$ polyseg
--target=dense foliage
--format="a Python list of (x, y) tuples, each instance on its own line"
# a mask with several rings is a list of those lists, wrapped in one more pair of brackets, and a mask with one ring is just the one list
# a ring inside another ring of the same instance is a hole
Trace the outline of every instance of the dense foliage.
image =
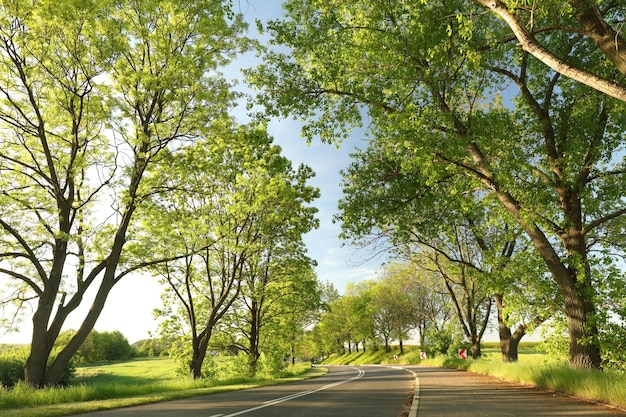
[[(512, 225), (523, 234), (522, 244), (532, 246), (532, 256), (550, 278), (548, 286), (542, 275), (530, 281), (510, 283), (516, 289), (530, 284), (566, 316), (569, 337), (568, 358), (573, 368), (601, 368), (602, 362), (601, 332), (620, 309), (603, 307), (608, 299), (611, 306), (624, 296), (624, 273), (615, 273), (623, 256), (626, 176), (623, 135), (626, 124), (624, 102), (572, 80), (538, 60), (512, 37), (508, 25), (474, 1), (420, 2), (290, 0), (285, 5), (287, 18), (270, 22), (266, 27), (275, 44), (287, 49), (268, 50), (263, 64), (249, 74), (251, 82), (264, 90), (259, 99), (270, 116), (295, 116), (306, 121), (303, 133), (310, 141), (315, 137), (337, 144), (354, 129), (367, 125), (368, 146), (355, 154), (355, 163), (344, 174), (346, 191), (340, 215), (345, 237), (363, 245), (382, 237), (403, 251), (418, 251), (414, 243), (430, 243), (443, 235), (449, 239), (463, 215), (477, 213), (502, 235)], [(589, 31), (582, 27), (566, 1), (541, 6), (528, 15), (530, 27), (545, 28), (532, 35), (561, 60), (594, 72), (600, 77), (623, 81), (602, 49), (588, 39)], [(625, 9), (609, 1), (601, 14), (609, 21)], [(500, 266), (494, 262), (486, 272), (499, 282)]]

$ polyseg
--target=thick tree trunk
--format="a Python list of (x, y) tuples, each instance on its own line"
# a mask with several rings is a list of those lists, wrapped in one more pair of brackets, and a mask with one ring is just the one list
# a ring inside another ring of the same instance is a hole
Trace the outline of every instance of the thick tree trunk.
[(403, 347), (403, 342), (401, 337), (399, 340), (400, 355), (401, 354), (405, 353), (404, 352)]
[[(52, 350), (56, 340), (67, 317), (80, 303), (83, 293), (77, 293), (67, 305), (63, 305), (65, 299), (62, 299), (54, 318), (48, 327), (48, 319), (52, 313), (45, 308), (38, 308), (38, 312), (33, 316), (33, 334), (30, 354), (24, 366), (25, 379), (27, 383), (37, 387), (54, 386), (59, 383), (72, 358), (92, 330), (104, 307), (107, 298), (115, 282), (114, 277), (115, 267), (110, 265), (110, 270), (106, 271), (92, 305), (76, 333), (49, 364)], [(119, 255), (115, 258), (119, 260)]]
[(567, 322), (569, 333), (569, 364), (572, 369), (601, 369), (601, 353), (598, 338), (598, 329), (593, 323), (594, 317), (596, 313), (590, 303), (587, 303), (580, 297), (565, 296)]
[(536, 225), (527, 221), (521, 213), (518, 203), (509, 195), (498, 191), (497, 196), (510, 213), (514, 215), (527, 234), (548, 267), (563, 296), (569, 334), (569, 365), (575, 369), (599, 369), (601, 365), (601, 353), (598, 337), (598, 329), (594, 322), (596, 314), (593, 301), (595, 291), (591, 278), (591, 274), (587, 256), (585, 239), (581, 226), (580, 202), (571, 197), (563, 196), (564, 206), (567, 202), (566, 216), (575, 227), (571, 227), (561, 238), (567, 249), (567, 263), (564, 262), (542, 230)]
[[(138, 158), (135, 162), (135, 171), (129, 184), (129, 201), (114, 237), (109, 256), (93, 268), (85, 281), (89, 282), (103, 272), (103, 276), (92, 305), (76, 334), (62, 349), (48, 368), (50, 353), (68, 315), (79, 306), (89, 285), (79, 288), (66, 305), (65, 296), (61, 297), (54, 318), (50, 321), (62, 278), (67, 256), (67, 242), (64, 238), (55, 240), (54, 258), (46, 290), (40, 299), (37, 310), (33, 317), (33, 334), (30, 354), (24, 365), (25, 381), (34, 386), (40, 387), (57, 385), (74, 355), (92, 330), (104, 307), (107, 297), (117, 281), (115, 276), (125, 242), (127, 231), (136, 208), (135, 198), (145, 167), (145, 161)], [(71, 204), (60, 204), (61, 221), (60, 230), (65, 230), (69, 236), (71, 225), (67, 221)]]
[(49, 315), (42, 312), (42, 308), (41, 303), (44, 301), (40, 299), (39, 307), (33, 316), (33, 331), (31, 343), (30, 353), (24, 365), (24, 376), (27, 383), (37, 387), (43, 387), (45, 384), (47, 365), (53, 345), (53, 340), (48, 336), (47, 327), (47, 323)]
[(190, 375), (191, 375), (193, 379), (198, 379), (202, 378), (202, 368), (205, 360), (208, 347), (212, 332), (213, 324), (209, 324), (199, 336), (192, 341), (192, 357), (189, 366)]
[(615, 66), (622, 74), (626, 74), (626, 42), (622, 36), (621, 31), (621, 26), (617, 26), (620, 30), (616, 31), (605, 21), (596, 2), (588, 0), (569, 0), (570, 5), (575, 9), (574, 17), (584, 28), (586, 33), (596, 44), (602, 52)]
[[(46, 385), (55, 385), (59, 381), (48, 370), (48, 364), (53, 347), (66, 317), (69, 312), (65, 314), (62, 305), (65, 301), (65, 297), (61, 297), (55, 319), (51, 323), (51, 319), (63, 277), (63, 271), (67, 256), (67, 242), (63, 239), (56, 239), (53, 252), (53, 261), (45, 288), (39, 299), (37, 307), (32, 319), (33, 327), (30, 353), (24, 365), (24, 376), (27, 383), (36, 387), (42, 387)], [(59, 226), (61, 230), (69, 233), (71, 225), (66, 221), (62, 221)], [(60, 203), (61, 218), (69, 218), (69, 210)], [(58, 374), (60, 379), (65, 365)]]
[(511, 329), (506, 324), (504, 319), (502, 295), (497, 293), (495, 296), (497, 310), (498, 326), (501, 352), (502, 356), (502, 361), (506, 363), (518, 361), (518, 349), (521, 339), (525, 334), (525, 326), (521, 325), (518, 327), (514, 334), (512, 334)]
[(481, 349), (481, 344), (479, 339), (472, 341), (470, 347), (471, 354), (473, 359), (478, 359), (480, 358), (482, 354)]

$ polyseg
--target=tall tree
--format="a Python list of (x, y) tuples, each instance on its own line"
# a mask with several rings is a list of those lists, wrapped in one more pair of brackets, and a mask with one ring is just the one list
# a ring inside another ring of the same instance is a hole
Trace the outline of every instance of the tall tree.
[(348, 283), (345, 293), (343, 297), (347, 301), (349, 314), (346, 318), (346, 322), (351, 329), (351, 333), (355, 343), (356, 350), (358, 351), (358, 344), (361, 344), (365, 353), (367, 341), (373, 341), (376, 343), (372, 311), (373, 313), (374, 307), (372, 297), (372, 288), (376, 285), (374, 281), (366, 280), (356, 283)]
[(488, 285), (480, 274), (464, 260), (472, 254), (465, 253), (464, 245), (460, 243), (458, 248), (459, 252), (454, 254), (460, 262), (450, 259), (450, 252), (445, 255), (441, 251), (425, 250), (422, 255), (427, 267), (436, 272), (440, 275), (447, 289), (456, 313), (457, 319), (465, 336), (470, 344), (471, 355), (475, 360), (482, 356), (481, 347), (481, 342), (488, 325), (492, 307), (493, 300), (488, 289)]
[(422, 313), (420, 310), (422, 293), (422, 288), (416, 285), (413, 274), (413, 268), (407, 268), (405, 263), (396, 262), (384, 266), (380, 279), (377, 282), (374, 291), (373, 300), (375, 304), (375, 310), (384, 311), (390, 322), (390, 328), (393, 329), (392, 336), (398, 340), (400, 348), (400, 353), (404, 353), (403, 346), (403, 339), (408, 338), (409, 333), (418, 327)]
[(306, 329), (316, 321), (319, 315), (320, 301), (320, 290), (315, 272), (312, 263), (305, 258), (303, 262), (294, 262), (286, 266), (290, 272), (286, 272), (290, 278), (284, 282), (281, 296), (273, 307), (274, 313), (271, 318), (270, 330), (262, 333), (260, 344), (266, 353), (273, 358), (274, 369), (278, 370), (278, 365), (284, 365), (284, 358), (287, 353), (293, 366), (301, 352), (301, 348)]
[[(15, 287), (19, 298), (35, 301), (30, 355), (25, 363), (25, 379), (35, 386), (56, 384), (70, 359), (93, 328), (114, 285), (130, 271), (141, 266), (141, 260), (126, 259), (123, 254), (134, 215), (147, 192), (144, 179), (163, 150), (198, 136), (203, 127), (226, 112), (233, 100), (227, 84), (215, 70), (230, 61), (243, 44), (240, 34), (244, 26), (239, 19), (233, 20), (228, 4), (217, 0), (192, 1), (125, 0), (65, 2), (40, 0), (32, 1), (4, 1), (0, 6), (0, 125), (4, 136), (0, 148), (1, 215), (0, 220), (2, 275)], [(87, 291), (96, 295), (77, 332), (53, 359), (50, 352), (69, 314), (87, 302)]]
[(275, 146), (264, 155), (258, 155), (259, 160), (252, 164), (257, 168), (238, 180), (247, 183), (245, 196), (248, 206), (239, 208), (250, 216), (249, 222), (254, 231), (256, 251), (244, 261), (242, 275), (242, 287), (239, 299), (235, 306), (231, 321), (232, 328), (228, 330), (235, 339), (234, 346), (247, 354), (249, 359), (249, 373), (255, 376), (261, 352), (261, 329), (281, 312), (278, 307), (283, 300), (294, 293), (297, 288), (314, 291), (316, 287), (298, 286), (297, 281), (310, 281), (313, 261), (308, 257), (302, 240), (303, 235), (318, 225), (318, 221), (314, 218), (317, 209), (308, 205), (319, 196), (319, 190), (306, 183), (314, 174), (308, 166), (300, 165), (296, 170), (292, 167), (291, 162), (281, 155), (279, 147)]
[(239, 297), (246, 263), (259, 253), (265, 251), (267, 243), (259, 232), (264, 216), (259, 214), (259, 200), (265, 197), (250, 190), (258, 187), (257, 178), (266, 172), (269, 159), (277, 157), (277, 152), (264, 129), (257, 127), (232, 127), (227, 125), (207, 132), (205, 138), (161, 161), (160, 175), (154, 178), (156, 190), (163, 190), (152, 196), (151, 210), (146, 210), (144, 221), (146, 229), (140, 247), (144, 258), (171, 259), (167, 262), (157, 264), (151, 269), (161, 276), (168, 286), (163, 312), (171, 316), (165, 323), (181, 329), (180, 320), (184, 317), (184, 328), (189, 332), (183, 336), (183, 343), (190, 343), (191, 351), (188, 361), (190, 374), (195, 378), (201, 377), (204, 359), (218, 323)]
[[(592, 244), (620, 229), (625, 209), (622, 190), (626, 179), (624, 161), (611, 157), (622, 148), (623, 104), (557, 74), (508, 41), (510, 32), (490, 15), (475, 14), (474, 25), (468, 26), (458, 11), (476, 11), (465, 1), (394, 3), (383, 1), (318, 2), (313, 0), (294, 0), (286, 3), (287, 19), (268, 25), (275, 41), (290, 48), (289, 54), (268, 51), (264, 64), (249, 74), (252, 83), (266, 88), (260, 98), (270, 115), (288, 114), (308, 119), (303, 133), (310, 139), (317, 135), (328, 141), (340, 141), (352, 127), (361, 125), (365, 112), (370, 121), (371, 137), (381, 155), (404, 155), (399, 174), (412, 173), (415, 182), (406, 199), (420, 198), (424, 190), (435, 194), (439, 182), (454, 179), (453, 196), (476, 191), (491, 194), (525, 232), (558, 285), (568, 322), (570, 366), (577, 368), (597, 368), (601, 366), (596, 292), (599, 276), (592, 275)], [(601, 58), (582, 45), (572, 44), (569, 35), (558, 34), (545, 38), (568, 59), (590, 66), (601, 66)], [(414, 214), (421, 220), (439, 218), (441, 210)], [(514, 111), (504, 106), (501, 92), (506, 91), (507, 103), (516, 106)], [(316, 118), (310, 118), (313, 108), (317, 109)]]

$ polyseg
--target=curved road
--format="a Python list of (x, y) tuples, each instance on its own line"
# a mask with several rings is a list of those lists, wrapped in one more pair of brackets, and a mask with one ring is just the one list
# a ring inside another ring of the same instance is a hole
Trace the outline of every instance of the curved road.
[(224, 393), (173, 401), (84, 414), (83, 416), (96, 417), (230, 417), (240, 416), (249, 417), (363, 417), (367, 416), (386, 417), (397, 417), (407, 415), (414, 390), (414, 378), (409, 372), (385, 367), (373, 367), (329, 366), (329, 373), (321, 377), (293, 383), (234, 392)]
[(407, 367), (403, 369), (396, 367), (362, 366), (328, 366), (329, 373), (325, 376), (305, 381), (269, 387), (213, 395), (86, 414), (90, 417), (236, 417), (422, 417), (501, 416), (539, 416), (548, 417), (587, 416), (591, 417), (604, 416), (626, 415), (623, 411), (558, 394), (549, 391), (507, 383), (490, 377), (452, 370), (430, 367)]

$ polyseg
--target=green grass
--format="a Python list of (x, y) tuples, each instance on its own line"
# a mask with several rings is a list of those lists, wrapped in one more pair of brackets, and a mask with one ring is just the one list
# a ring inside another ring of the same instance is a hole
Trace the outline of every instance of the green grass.
[[(419, 362), (419, 355), (420, 351), (419, 347), (413, 346), (404, 346), (404, 354), (401, 355), (399, 347), (395, 346), (387, 352), (383, 349), (374, 350), (372, 349), (366, 349), (366, 351), (355, 352), (348, 354), (340, 355), (334, 354), (323, 361), (324, 364), (333, 365), (352, 365), (375, 364), (409, 364)], [(394, 355), (398, 355), (398, 360), (394, 359)]]
[(130, 361), (125, 361), (109, 363), (103, 363), (77, 367), (73, 383), (78, 384), (84, 383), (97, 384), (110, 382), (133, 385), (146, 385), (170, 382), (177, 382), (181, 379), (176, 373), (177, 366), (175, 362), (166, 356), (162, 358), (141, 358)]
[(4, 417), (53, 417), (162, 401), (185, 398), (201, 395), (266, 386), (318, 376), (324, 373), (324, 369), (310, 367), (310, 364), (299, 364), (286, 370), (279, 378), (261, 377), (253, 379), (241, 377), (223, 380), (208, 380), (196, 381), (176, 375), (176, 364), (168, 358), (151, 358), (108, 364), (102, 364), (77, 368), (76, 378), (71, 386), (63, 388), (34, 389), (24, 384), (19, 384), (12, 390), (0, 389), (0, 414)]
[(503, 363), (497, 344), (483, 344), (483, 357), (478, 360), (466, 360), (441, 356), (424, 360), (419, 359), (419, 347), (405, 347), (405, 353), (399, 356), (397, 361), (393, 360), (394, 354), (399, 354), (399, 350), (396, 346), (390, 352), (378, 351), (371, 351), (340, 355), (333, 355), (323, 364), (396, 364), (401, 365), (414, 364), (444, 367), (463, 370), (475, 373), (489, 375), (508, 381), (541, 387), (595, 401), (626, 408), (626, 373), (612, 371), (584, 371), (571, 369), (565, 364), (552, 360), (539, 348), (538, 344), (521, 344), (519, 358), (517, 363)]
[(626, 375), (621, 372), (607, 370), (603, 371), (588, 371), (571, 369), (567, 365), (551, 362), (528, 360), (521, 355), (519, 363), (505, 363), (492, 359), (469, 360), (465, 361), (454, 358), (436, 358), (423, 361), (423, 365), (440, 366), (469, 371), (475, 373), (490, 375), (508, 381), (541, 387), (587, 399), (626, 408)]

